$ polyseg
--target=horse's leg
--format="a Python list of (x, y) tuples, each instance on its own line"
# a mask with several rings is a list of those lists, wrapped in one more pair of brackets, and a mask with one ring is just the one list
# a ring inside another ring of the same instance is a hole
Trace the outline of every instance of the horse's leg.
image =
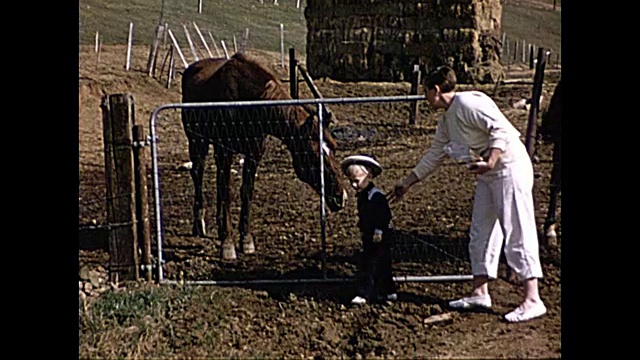
[(230, 223), (231, 219), (230, 212), (230, 190), (232, 186), (231, 169), (232, 153), (226, 152), (222, 146), (216, 146), (214, 152), (216, 163), (217, 187), (217, 194), (216, 198), (217, 202), (217, 213), (216, 217), (218, 230), (218, 236), (221, 243), (221, 257), (226, 260), (236, 260), (235, 243), (233, 239), (229, 234), (231, 229)]
[(250, 212), (254, 189), (255, 176), (261, 156), (252, 155), (251, 157), (246, 157), (243, 166), (243, 170), (241, 192), (241, 209), (239, 223), (239, 228), (240, 238), (242, 245), (242, 252), (245, 254), (251, 254), (255, 253), (255, 247), (253, 238), (250, 232)]
[(550, 194), (550, 199), (544, 227), (545, 237), (545, 245), (549, 247), (557, 247), (557, 234), (555, 230), (556, 226), (557, 198), (561, 184), (560, 172), (561, 167), (560, 160), (560, 144), (556, 143), (555, 142), (553, 152), (553, 163), (549, 188)]
[(192, 165), (190, 172), (194, 185), (194, 195), (195, 193), (193, 208), (193, 220), (192, 235), (204, 237), (206, 234), (205, 213), (203, 191), (202, 186), (205, 162), (209, 149), (209, 144), (205, 141), (194, 139), (189, 139), (189, 155)]

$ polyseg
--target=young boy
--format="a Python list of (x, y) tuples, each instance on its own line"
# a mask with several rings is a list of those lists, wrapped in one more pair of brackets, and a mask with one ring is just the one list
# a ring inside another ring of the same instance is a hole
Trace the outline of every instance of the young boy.
[(380, 164), (371, 157), (362, 155), (353, 155), (344, 159), (341, 164), (342, 170), (349, 180), (351, 185), (356, 191), (358, 218), (358, 224), (363, 244), (363, 249), (358, 279), (357, 294), (350, 303), (355, 304), (362, 304), (384, 299), (394, 301), (397, 297), (392, 275), (392, 249), (394, 242), (392, 216), (386, 196), (371, 180), (383, 172)]

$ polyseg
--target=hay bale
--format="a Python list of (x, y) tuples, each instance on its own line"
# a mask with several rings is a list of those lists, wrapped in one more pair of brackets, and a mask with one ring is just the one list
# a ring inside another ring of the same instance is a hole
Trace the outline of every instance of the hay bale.
[(502, 8), (499, 0), (429, 0), (404, 0), (394, 1), (372, 0), (309, 0), (305, 12), (308, 27), (307, 44), (307, 66), (312, 77), (326, 77), (342, 81), (408, 81), (417, 62), (425, 71), (441, 64), (449, 64), (457, 71), (460, 83), (470, 83), (491, 81), (503, 71), (498, 61), (500, 48), (499, 37)]

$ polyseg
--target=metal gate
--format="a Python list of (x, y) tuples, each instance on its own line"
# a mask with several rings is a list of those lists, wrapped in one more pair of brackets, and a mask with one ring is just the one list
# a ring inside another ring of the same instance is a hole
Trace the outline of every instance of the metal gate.
[[(206, 274), (199, 274), (194, 278), (186, 278), (178, 272), (169, 274), (171, 278), (165, 278), (165, 272), (174, 271), (165, 269), (167, 255), (165, 248), (166, 232), (169, 231), (178, 237), (189, 237), (185, 234), (189, 224), (184, 219), (191, 219), (191, 211), (183, 211), (181, 216), (164, 219), (163, 213), (167, 207), (179, 207), (184, 210), (185, 202), (193, 201), (185, 187), (186, 194), (180, 199), (163, 199), (165, 191), (161, 185), (170, 181), (178, 186), (193, 187), (190, 176), (177, 174), (174, 164), (168, 164), (159, 157), (159, 147), (169, 144), (166, 150), (174, 153), (179, 152), (179, 147), (173, 147), (181, 140), (163, 139), (158, 136), (159, 114), (164, 111), (174, 109), (204, 108), (208, 109), (217, 108), (263, 107), (287, 105), (317, 105), (319, 133), (319, 144), (323, 142), (323, 120), (325, 104), (379, 103), (384, 102), (414, 102), (425, 99), (424, 96), (411, 95), (407, 96), (331, 98), (265, 101), (249, 101), (198, 103), (179, 103), (162, 105), (153, 111), (150, 120), (150, 137), (152, 156), (152, 182), (155, 236), (157, 248), (156, 271), (157, 281), (161, 284), (171, 284), (180, 283), (198, 285), (270, 284), (347, 282), (353, 280), (353, 276), (332, 272), (327, 267), (328, 256), (327, 247), (327, 214), (323, 186), (320, 193), (318, 218), (297, 221), (311, 221), (319, 226), (317, 236), (304, 231), (279, 234), (284, 243), (294, 237), (313, 242), (320, 238), (319, 252), (300, 261), (310, 263), (309, 268), (318, 270), (313, 277), (291, 274), (284, 277), (273, 271), (269, 279), (255, 275), (247, 277), (248, 272), (232, 264), (217, 264), (209, 270), (204, 270), (210, 274), (227, 267), (233, 276), (227, 279), (213, 279)], [(466, 258), (466, 247), (453, 252), (430, 237), (409, 233), (401, 233), (396, 241), (394, 267), (405, 259), (411, 258), (412, 264), (401, 271), (395, 270), (395, 282), (467, 281), (472, 279), (472, 275), (444, 274), (414, 275), (409, 272), (420, 272), (421, 264), (435, 256), (455, 263), (452, 269), (460, 269), (468, 264)], [(201, 263), (211, 264), (215, 262), (209, 255), (187, 260), (172, 252), (174, 259), (181, 259), (196, 267)], [(325, 178), (323, 163), (322, 148), (320, 148), (320, 177), (322, 185)], [(270, 218), (287, 217), (279, 212), (270, 214), (261, 221), (268, 222)], [(199, 245), (202, 253), (206, 253), (206, 246), (215, 240), (207, 239)], [(294, 199), (291, 203), (309, 201), (309, 197)], [(286, 269), (286, 261), (278, 266), (281, 271)], [(262, 274), (270, 272), (253, 269), (253, 273)], [(270, 259), (275, 263), (280, 261), (277, 256)], [(267, 263), (271, 260), (265, 257), (262, 261)], [(167, 222), (171, 223), (168, 230), (165, 226)], [(285, 252), (280, 250), (279, 254), (284, 257)], [(334, 246), (337, 252), (341, 248)]]

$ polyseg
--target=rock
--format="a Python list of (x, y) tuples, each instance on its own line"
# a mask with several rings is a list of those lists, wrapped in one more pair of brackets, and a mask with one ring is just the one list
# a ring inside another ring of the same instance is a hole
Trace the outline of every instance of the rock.
[(129, 327), (125, 329), (124, 328), (124, 332), (128, 334), (132, 334), (138, 332), (139, 330), (139, 328), (137, 326), (133, 325)]
[(94, 288), (99, 288), (103, 280), (102, 281), (101, 275), (98, 271), (94, 270), (93, 270), (89, 272), (89, 281)]
[(92, 291), (93, 287), (91, 283), (89, 282), (88, 282), (84, 284), (84, 291), (88, 293)]
[(85, 300), (87, 296), (86, 295), (82, 290), (79, 290), (79, 297), (81, 300)]
[(191, 170), (193, 165), (192, 162), (186, 162), (180, 165), (179, 165), (177, 169), (180, 171), (187, 171)]
[(448, 322), (452, 321), (454, 317), (454, 313), (448, 312), (450, 313), (447, 313), (436, 315), (431, 316), (423, 320), (423, 324), (426, 325), (442, 322)]
[(79, 274), (80, 279), (84, 281), (88, 281), (89, 279), (90, 270), (88, 266), (85, 265), (80, 269)]
[(79, 290), (81, 290), (85, 287), (84, 286), (82, 281), (79, 281)]

